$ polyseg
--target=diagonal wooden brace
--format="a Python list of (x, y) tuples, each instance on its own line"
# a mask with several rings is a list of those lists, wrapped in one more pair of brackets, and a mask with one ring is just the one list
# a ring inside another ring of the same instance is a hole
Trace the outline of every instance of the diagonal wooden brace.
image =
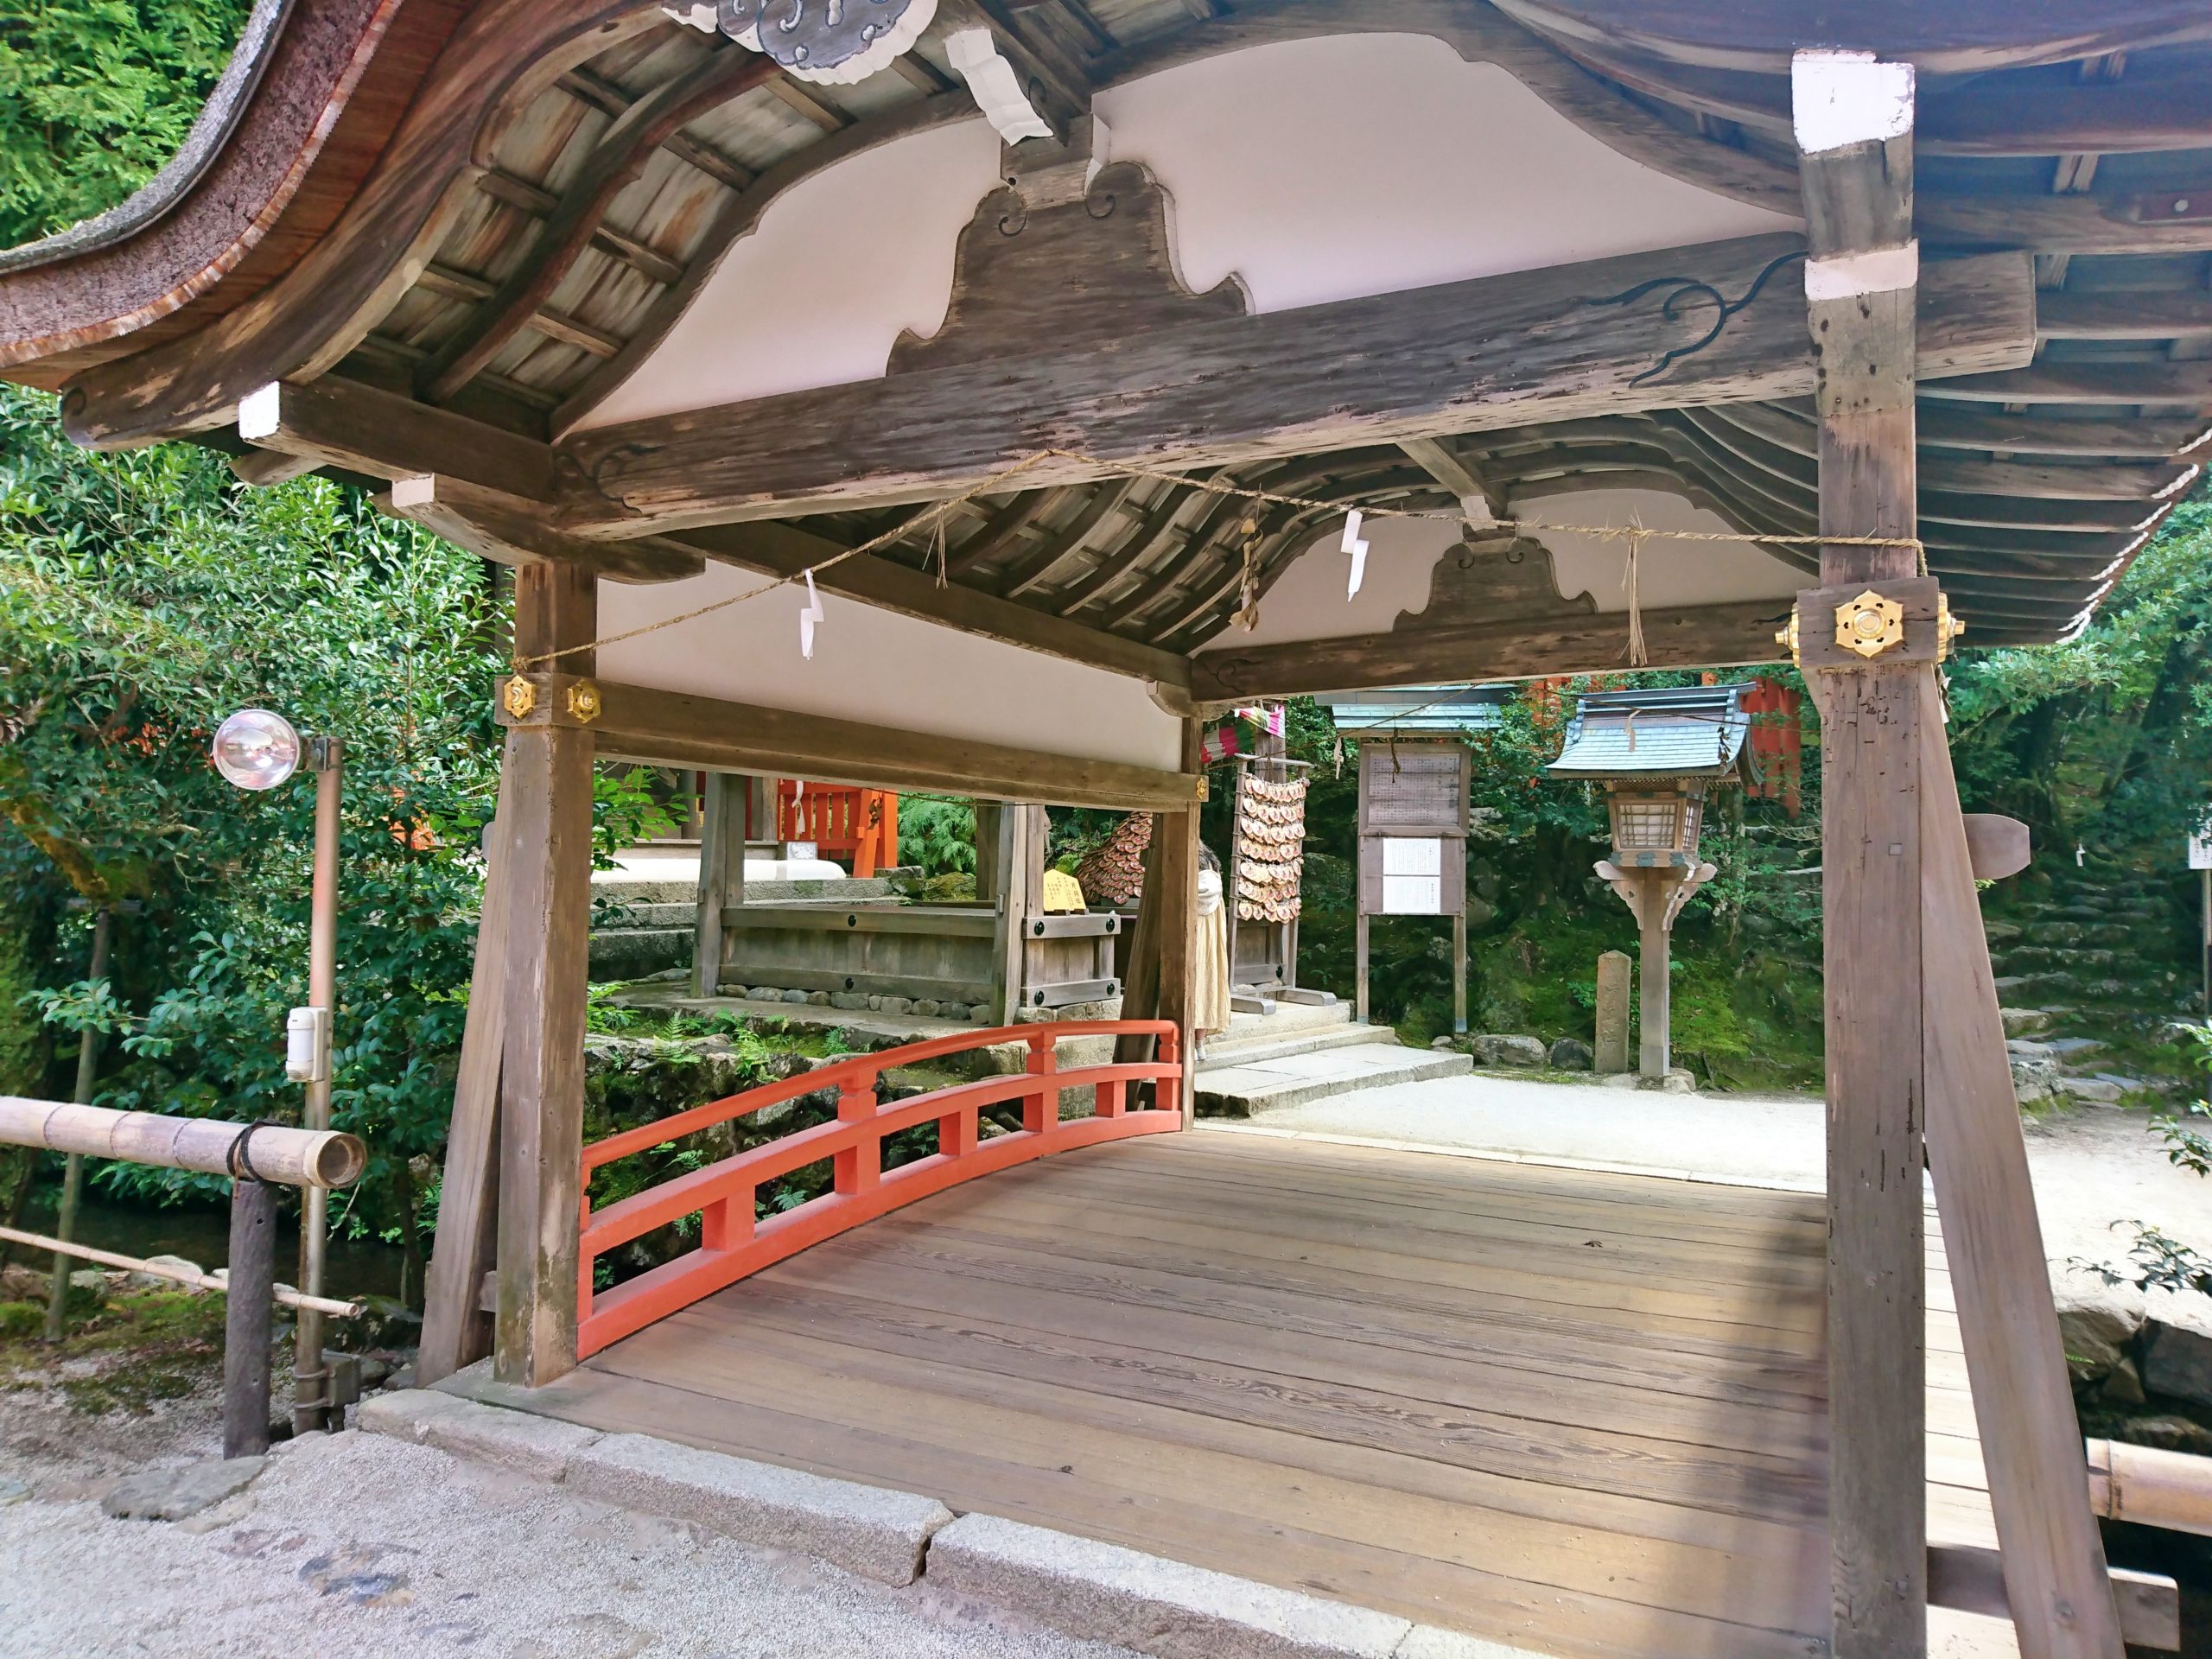
[(2011, 1606), (2023, 1659), (2122, 1659), (2122, 1640), (2099, 1531), (2090, 1506), (2087, 1466), (2065, 1363), (1974, 880), (1974, 864), (1942, 726), (1940, 690), (1932, 671), (1921, 672), (1923, 963), (1928, 1095), (1926, 1136)]

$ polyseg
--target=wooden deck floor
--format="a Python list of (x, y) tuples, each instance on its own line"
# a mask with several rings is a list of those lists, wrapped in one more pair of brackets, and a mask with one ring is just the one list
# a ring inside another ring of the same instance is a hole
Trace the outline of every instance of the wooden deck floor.
[[(1827, 1618), (1821, 1204), (1802, 1195), (1204, 1132), (1099, 1148), (988, 1178), (820, 1246), (616, 1345), (535, 1397), (538, 1409), (604, 1429), (631, 1429), (938, 1497), (952, 1507), (1025, 1520), (1563, 1656), (1803, 1659)], [(1948, 1541), (1993, 1543), (1948, 1285), (1930, 1242), (1930, 1528)]]

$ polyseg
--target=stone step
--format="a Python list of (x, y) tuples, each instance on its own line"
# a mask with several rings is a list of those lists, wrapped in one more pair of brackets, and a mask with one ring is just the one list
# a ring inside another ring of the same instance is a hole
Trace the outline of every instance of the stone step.
[(1241, 1117), (1365, 1090), (1467, 1074), (1473, 1069), (1470, 1055), (1412, 1049), (1393, 1045), (1365, 1044), (1229, 1066), (1201, 1073), (1197, 1081), (1197, 1108), (1201, 1116)]
[(1325, 1002), (1296, 1001), (1278, 996), (1268, 1002), (1267, 1012), (1235, 1011), (1229, 1030), (1213, 1039), (1214, 1043), (1231, 1046), (1243, 1041), (1279, 1040), (1293, 1033), (1351, 1026), (1353, 1022), (1353, 1007), (1350, 1002), (1333, 999)]
[(1993, 953), (1996, 964), (2005, 974), (2027, 974), (2046, 969), (2077, 973), (2088, 970), (2109, 970), (2120, 962), (2120, 954), (2113, 949), (2081, 945), (2048, 944), (2023, 944), (2001, 947)]
[(1249, 1033), (1236, 1032), (1208, 1039), (1199, 1069), (1202, 1079), (1208, 1071), (1338, 1048), (1364, 1046), (1397, 1046), (1399, 1039), (1391, 1028), (1347, 1021), (1294, 1027), (1282, 1032), (1263, 1031)]

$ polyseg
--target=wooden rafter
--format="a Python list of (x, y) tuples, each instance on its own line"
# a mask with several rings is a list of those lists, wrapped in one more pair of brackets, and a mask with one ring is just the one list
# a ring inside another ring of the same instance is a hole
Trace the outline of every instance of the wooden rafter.
[(825, 168), (883, 145), (974, 117), (974, 102), (964, 88), (956, 88), (861, 120), (817, 143), (801, 148), (763, 171), (748, 188), (729, 198), (716, 213), (688, 266), (672, 267), (662, 289), (635, 322), (622, 349), (571, 390), (554, 414), (550, 427), (556, 438), (570, 434), (648, 358), (686, 311), (730, 245), (757, 226), (767, 208), (791, 188)]
[(734, 47), (710, 54), (690, 71), (627, 106), (597, 143), (539, 229), (515, 271), (433, 356), (420, 378), (422, 396), (429, 402), (445, 403), (492, 362), (501, 348), (541, 310), (588, 245), (609, 203), (636, 177), (645, 160), (690, 121), (782, 75), (772, 59)]
[(474, 146), (480, 127), (544, 88), (561, 72), (640, 31), (664, 26), (664, 20), (620, 0), (553, 10), (528, 0), (486, 0), (464, 15), (406, 106), (378, 162), (334, 226), (264, 290), (202, 329), (122, 359), (96, 365), (73, 382), (64, 420), (79, 442), (110, 448), (222, 424), (244, 393), (272, 380), (328, 366), (375, 327), (420, 263), (427, 263), (459, 201), (453, 187), (475, 168)]

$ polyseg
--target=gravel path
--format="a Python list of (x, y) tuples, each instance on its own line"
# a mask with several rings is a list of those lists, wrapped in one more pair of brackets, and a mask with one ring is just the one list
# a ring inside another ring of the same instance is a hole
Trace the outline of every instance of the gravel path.
[[(39, 1490), (44, 1469), (11, 1459), (38, 1495), (0, 1510), (0, 1655), (20, 1659), (87, 1656), (242, 1656), (467, 1655), (475, 1659), (1121, 1659), (1125, 1650), (1067, 1640), (1003, 1612), (925, 1589), (893, 1590), (800, 1556), (750, 1547), (673, 1522), (630, 1514), (395, 1440), (346, 1433), (281, 1446), (248, 1491), (193, 1519), (174, 1523), (108, 1519), (88, 1496), (54, 1497)], [(64, 1491), (84, 1491), (65, 1474), (50, 1480)]]

